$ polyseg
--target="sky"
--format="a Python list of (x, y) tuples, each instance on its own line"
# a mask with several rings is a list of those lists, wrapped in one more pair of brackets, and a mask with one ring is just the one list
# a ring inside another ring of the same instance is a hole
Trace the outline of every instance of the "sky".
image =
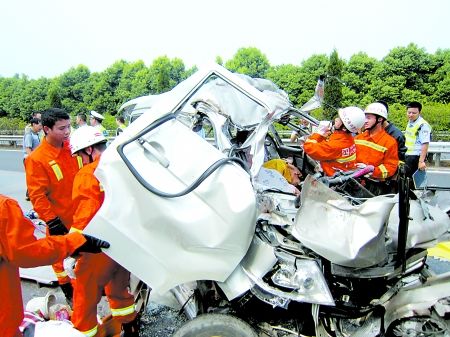
[(180, 58), (188, 68), (215, 61), (219, 55), (225, 62), (233, 57), (239, 48), (256, 47), (267, 57), (271, 65), (288, 64), (299, 65), (314, 54), (330, 54), (335, 47), (341, 58), (348, 60), (355, 53), (362, 52), (381, 60), (391, 49), (414, 43), (429, 53), (435, 53), (437, 49), (450, 49), (450, 0), (222, 0), (58, 0), (0, 0), (0, 77), (10, 77), (16, 74), (24, 74), (32, 78), (57, 76), (80, 64), (87, 66), (91, 71), (102, 71), (118, 60), (133, 62), (141, 60), (148, 66), (158, 57)]

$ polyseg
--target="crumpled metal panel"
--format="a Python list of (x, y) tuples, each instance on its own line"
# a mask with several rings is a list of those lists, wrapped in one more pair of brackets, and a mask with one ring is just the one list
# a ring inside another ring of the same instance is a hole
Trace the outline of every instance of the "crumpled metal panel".
[(292, 105), (290, 102), (287, 94), (273, 83), (266, 79), (252, 78), (248, 76), (240, 74), (233, 74), (236, 78), (236, 83), (241, 84), (242, 80), (261, 92), (266, 106), (262, 105), (240, 91), (230, 83), (222, 79), (218, 78), (203, 85), (191, 100), (192, 103), (200, 101), (211, 105), (217, 108), (217, 112), (222, 115), (227, 116), (232, 122), (236, 126), (240, 129), (250, 129), (263, 122), (266, 117), (275, 111), (287, 111)]
[[(194, 280), (205, 279), (223, 281), (231, 274), (247, 251), (253, 236), (256, 217), (256, 202), (249, 175), (237, 165), (227, 164), (218, 169), (192, 192), (185, 196), (171, 199), (158, 197), (140, 185), (121, 159), (113, 143), (102, 155), (96, 174), (105, 191), (105, 200), (102, 206), (85, 231), (110, 242), (111, 248), (106, 253), (149, 285), (153, 291), (162, 293), (179, 284)], [(140, 146), (136, 141), (125, 147), (124, 152), (133, 166), (146, 181), (161, 191), (173, 193), (183, 190), (204, 172), (211, 164), (225, 156), (177, 120), (171, 120), (144, 137), (168, 160), (169, 166), (165, 168)]]
[[(410, 200), (410, 209), (408, 229), (408, 236), (406, 246), (407, 249), (415, 247), (420, 248), (430, 248), (436, 245), (440, 240), (444, 239), (443, 236), (450, 228), (450, 219), (446, 213), (436, 206), (424, 203), (425, 202), (420, 203), (419, 200)], [(387, 237), (391, 239), (389, 246), (389, 250), (396, 251), (397, 247), (399, 219), (397, 206), (396, 204), (390, 215), (387, 231)], [(398, 194), (395, 199), (398, 200)]]
[(408, 317), (429, 316), (430, 310), (433, 306), (437, 305), (439, 300), (444, 299), (448, 299), (450, 292), (450, 274), (448, 271), (447, 273), (434, 276), (427, 279), (424, 283), (420, 283), (414, 286), (401, 288), (398, 294), (384, 305), (386, 310), (384, 315), (385, 325), (387, 327), (396, 320)]
[[(190, 100), (191, 104), (198, 105), (197, 109), (208, 116), (216, 132), (215, 136), (218, 149), (227, 154), (232, 147), (232, 143), (224, 132), (228, 122), (241, 130), (247, 130), (251, 132), (241, 148), (244, 149), (248, 148), (248, 163), (253, 177), (257, 175), (264, 161), (264, 142), (270, 125), (292, 106), (286, 93), (277, 87), (269, 81), (262, 79), (253, 79), (247, 76), (241, 75), (235, 79), (237, 84), (248, 90), (247, 93), (253, 93), (257, 88), (257, 100), (252, 96), (248, 96), (229, 83), (219, 78), (209, 82), (200, 88)], [(248, 88), (248, 82), (252, 86)]]
[[(277, 261), (277, 259), (274, 253), (274, 248), (257, 237), (255, 236), (246, 255), (241, 263), (226, 280), (225, 282), (219, 282), (218, 285), (222, 289), (229, 300), (231, 300), (241, 295), (254, 286), (254, 282), (249, 278), (247, 273), (249, 272), (258, 278), (262, 278), (269, 270), (271, 270)], [(248, 269), (248, 272), (243, 271)]]
[(387, 258), (387, 253), (385, 243), (385, 225), (394, 203), (391, 197), (380, 196), (372, 198), (358, 206), (351, 205), (345, 198), (312, 177), (308, 175), (302, 189), (301, 200), (302, 204), (297, 214), (292, 234), (304, 245), (333, 263), (344, 266), (361, 268), (372, 266), (381, 262)]

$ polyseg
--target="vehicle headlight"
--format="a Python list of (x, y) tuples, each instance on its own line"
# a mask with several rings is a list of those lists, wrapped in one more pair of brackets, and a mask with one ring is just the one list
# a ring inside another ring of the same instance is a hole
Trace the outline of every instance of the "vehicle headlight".
[(279, 270), (271, 278), (274, 283), (275, 284), (281, 287), (293, 289), (295, 293), (301, 297), (303, 297), (305, 302), (330, 305), (334, 305), (334, 301), (331, 294), (322, 272), (317, 263), (313, 260), (297, 260), (295, 266), (282, 264)]

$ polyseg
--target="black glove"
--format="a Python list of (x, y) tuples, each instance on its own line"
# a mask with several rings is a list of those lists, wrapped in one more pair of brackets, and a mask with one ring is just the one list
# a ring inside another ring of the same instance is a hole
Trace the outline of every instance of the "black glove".
[(58, 217), (55, 218), (47, 222), (47, 227), (48, 225), (50, 235), (64, 235), (68, 233), (69, 231), (62, 222), (60, 218)]
[(83, 245), (77, 248), (72, 254), (72, 256), (76, 255), (82, 252), (93, 253), (100, 253), (102, 252), (101, 248), (109, 248), (110, 244), (107, 242), (86, 234), (83, 234), (84, 238), (85, 237), (86, 241)]

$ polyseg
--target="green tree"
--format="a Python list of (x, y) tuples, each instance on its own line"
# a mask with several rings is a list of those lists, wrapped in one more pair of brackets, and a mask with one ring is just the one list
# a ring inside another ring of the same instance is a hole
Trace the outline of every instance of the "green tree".
[(269, 62), (266, 56), (258, 49), (254, 47), (249, 47), (245, 48), (240, 48), (233, 57), (225, 63), (225, 67), (231, 71), (244, 74), (256, 78), (265, 78), (266, 72), (269, 70), (270, 66)]
[(182, 60), (178, 58), (175, 58), (171, 60), (166, 56), (162, 56), (154, 60), (152, 64), (149, 69), (150, 93), (153, 94), (157, 94), (165, 92), (170, 90), (179, 83), (186, 78), (185, 66)]
[(266, 78), (269, 79), (279, 86), (282, 89), (287, 92), (291, 101), (295, 105), (299, 105), (298, 99), (300, 95), (304, 89), (301, 69), (300, 67), (288, 64), (289, 65), (281, 65), (272, 67), (268, 70), (266, 74)]
[(149, 91), (148, 74), (148, 70), (143, 61), (141, 60), (131, 63), (125, 64), (123, 68), (123, 72), (118, 85), (115, 92), (115, 95), (117, 99), (121, 104), (129, 100), (148, 93)]
[(22, 118), (27, 121), (32, 112), (44, 110), (47, 106), (46, 98), (50, 82), (47, 78), (42, 77), (36, 80), (31, 80), (27, 82), (23, 89), (21, 96), (21, 102), (20, 106)]
[[(417, 91), (425, 95), (432, 95), (432, 89), (428, 84), (430, 81), (430, 76), (437, 70), (437, 64), (429, 54), (422, 48), (417, 47), (415, 44), (410, 44), (406, 47), (398, 47), (391, 50), (387, 56), (382, 59), (381, 66), (376, 76), (383, 81), (389, 81), (389, 78), (397, 76), (404, 79), (404, 88)], [(407, 101), (401, 97), (399, 98), (403, 104)]]
[(116, 90), (119, 85), (123, 70), (127, 63), (126, 61), (121, 60), (116, 62), (101, 73), (92, 73), (83, 93), (84, 100), (87, 109), (97, 111), (103, 114), (108, 113), (114, 115), (121, 103), (115, 95)]
[(356, 105), (358, 106), (363, 98), (370, 90), (371, 84), (374, 79), (372, 75), (374, 69), (379, 62), (374, 58), (369, 57), (366, 53), (361, 52), (351, 56), (348, 62), (344, 65), (342, 79), (345, 84), (343, 88), (343, 97), (342, 106)]
[(6, 116), (10, 114), (12, 115), (11, 113), (12, 109), (11, 104), (11, 98), (14, 91), (14, 87), (18, 84), (18, 79), (14, 77), (10, 78), (0, 78), (0, 116)]
[(327, 69), (327, 75), (325, 83), (324, 104), (324, 117), (327, 119), (332, 119), (336, 114), (336, 109), (341, 106), (342, 97), (342, 88), (341, 79), (344, 64), (342, 60), (339, 59), (338, 53), (336, 49), (334, 49), (330, 56), (330, 57)]
[(450, 103), (450, 48), (445, 50), (438, 50), (434, 56), (434, 62), (438, 65), (435, 73), (430, 76), (430, 81), (434, 91), (432, 95), (432, 99), (437, 102)]
[(61, 90), (58, 79), (52, 81), (49, 87), (49, 88), (46, 99), (47, 102), (49, 107), (60, 108), (64, 107), (63, 106), (61, 99), (61, 94), (60, 92)]
[(54, 84), (52, 82), (52, 93), (49, 92), (49, 99), (53, 98), (55, 102), (52, 106), (59, 100), (62, 108), (74, 115), (78, 113), (86, 112), (87, 108), (84, 99), (84, 94), (88, 85), (90, 76), (90, 71), (85, 65), (79, 65), (79, 66), (71, 68), (57, 78)]
[(300, 106), (307, 102), (314, 94), (315, 89), (319, 76), (325, 74), (327, 70), (328, 61), (328, 57), (324, 54), (315, 54), (305, 60), (301, 63), (301, 84), (303, 89), (298, 98), (298, 102)]
[(215, 61), (217, 64), (222, 65), (223, 65), (223, 60), (221, 56), (216, 56)]

